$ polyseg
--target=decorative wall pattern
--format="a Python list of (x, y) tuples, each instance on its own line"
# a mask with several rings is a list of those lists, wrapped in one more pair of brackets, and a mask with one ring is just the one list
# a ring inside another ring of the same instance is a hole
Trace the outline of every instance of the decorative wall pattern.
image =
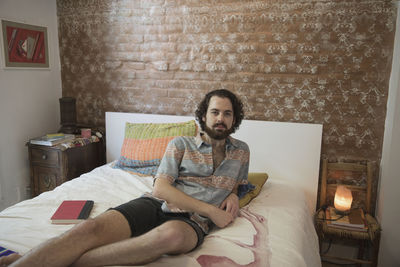
[(273, 0), (255, 1), (247, 0), (121, 0), (58, 0), (59, 35), (62, 71), (63, 96), (74, 96), (77, 100), (78, 122), (96, 126), (104, 126), (104, 111), (121, 111), (184, 115), (193, 114), (196, 105), (205, 93), (212, 89), (225, 88), (237, 93), (245, 101), (246, 119), (316, 123), (324, 124), (322, 151), (324, 158), (344, 160), (367, 159), (379, 164), (381, 156), (389, 79), (391, 67), (396, 15), (395, 5), (389, 0)]

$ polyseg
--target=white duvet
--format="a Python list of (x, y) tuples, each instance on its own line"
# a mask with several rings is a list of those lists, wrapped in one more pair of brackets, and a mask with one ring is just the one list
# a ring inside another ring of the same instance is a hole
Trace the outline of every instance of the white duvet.
[[(252, 200), (250, 204), (241, 210), (241, 215), (230, 225), (223, 229), (215, 229), (206, 237), (204, 242), (199, 248), (188, 254), (177, 256), (165, 256), (147, 266), (261, 266), (290, 267), (301, 266), (308, 267), (321, 266), (318, 250), (318, 241), (311, 217), (308, 212), (303, 193), (283, 181), (275, 180), (271, 177), (267, 181), (258, 197)], [(32, 199), (23, 201), (0, 212), (0, 245), (23, 254), (44, 241), (69, 229), (73, 225), (59, 225), (51, 224), (50, 218), (59, 205), (63, 200), (84, 199), (94, 200), (94, 205), (90, 217), (94, 217), (108, 209), (132, 199), (152, 190), (152, 179), (148, 177), (138, 177), (124, 171), (111, 168), (109, 163), (62, 185), (50, 192), (46, 192)]]

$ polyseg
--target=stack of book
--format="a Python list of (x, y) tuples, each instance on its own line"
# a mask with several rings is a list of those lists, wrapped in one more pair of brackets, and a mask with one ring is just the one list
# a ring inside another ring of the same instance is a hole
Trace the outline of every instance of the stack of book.
[(327, 226), (330, 227), (340, 229), (356, 231), (362, 232), (366, 232), (368, 229), (365, 217), (363, 210), (359, 208), (350, 210), (350, 213), (346, 215), (338, 214), (333, 206), (326, 209), (326, 218)]
[(71, 134), (67, 134), (59, 133), (57, 134), (49, 134), (39, 137), (31, 139), (30, 142), (32, 144), (48, 146), (52, 146), (56, 145), (69, 141), (73, 140), (75, 137), (75, 135)]

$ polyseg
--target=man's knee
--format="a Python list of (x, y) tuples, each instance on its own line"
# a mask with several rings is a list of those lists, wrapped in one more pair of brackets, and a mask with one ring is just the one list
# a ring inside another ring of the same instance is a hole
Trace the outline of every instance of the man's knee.
[(175, 247), (175, 246), (179, 246), (181, 244), (185, 241), (185, 237), (184, 233), (180, 230), (179, 224), (172, 222), (166, 222), (162, 230), (162, 239), (169, 244), (170, 244)]
[(187, 252), (191, 250), (196, 246), (197, 242), (197, 235), (193, 228), (185, 222), (177, 220), (172, 220), (174, 221), (169, 221), (165, 223), (159, 228), (160, 234), (160, 241), (163, 245), (167, 246), (171, 249), (170, 253), (182, 253)]
[(69, 234), (72, 235), (79, 236), (77, 237), (84, 238), (95, 237), (99, 235), (101, 231), (100, 229), (101, 227), (98, 222), (94, 219), (90, 218), (76, 225), (70, 230)]
[(123, 215), (116, 211), (109, 211), (94, 218), (90, 218), (86, 220), (72, 228), (69, 234), (77, 238), (77, 239), (86, 241), (86, 243), (95, 245), (99, 245), (106, 244), (118, 241), (124, 239), (129, 238), (131, 235), (129, 224)]

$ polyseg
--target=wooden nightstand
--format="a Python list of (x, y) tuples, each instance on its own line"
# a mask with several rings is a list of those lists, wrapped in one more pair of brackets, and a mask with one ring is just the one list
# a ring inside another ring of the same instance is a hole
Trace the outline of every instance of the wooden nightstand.
[(32, 196), (36, 196), (45, 191), (52, 190), (59, 185), (67, 181), (80, 176), (82, 174), (88, 172), (97, 167), (105, 164), (105, 151), (103, 141), (101, 140), (98, 142), (94, 142), (81, 146), (66, 148), (60, 145), (56, 146), (48, 146), (28, 144), (30, 167), (31, 188)]
[[(364, 164), (358, 163), (329, 162), (324, 158), (322, 166), (322, 172), (320, 194), (320, 200), (319, 209), (315, 215), (315, 224), (317, 233), (319, 238), (321, 260), (339, 260), (342, 264), (343, 261), (355, 264), (368, 264), (371, 266), (377, 266), (380, 240), (380, 233), (381, 229), (379, 224), (375, 218), (370, 214), (372, 202), (371, 200), (372, 182), (372, 165), (369, 161)], [(333, 202), (332, 197), (329, 197), (327, 193), (330, 188), (336, 189), (339, 179), (346, 177), (356, 177), (357, 172), (361, 178), (364, 173), (366, 177), (365, 185), (345, 185), (352, 190), (352, 194), (361, 198), (364, 196), (364, 202), (354, 203), (361, 206), (352, 207), (356, 208), (362, 207), (365, 213), (365, 222), (367, 226), (367, 231), (363, 232), (352, 229), (341, 229), (328, 226), (325, 210), (327, 206), (332, 206)], [(353, 258), (338, 256), (328, 253), (330, 244), (327, 251), (323, 253), (322, 246), (323, 241), (327, 241), (331, 244), (345, 241), (354, 244), (358, 247), (358, 258)], [(364, 253), (369, 251), (372, 253)]]

